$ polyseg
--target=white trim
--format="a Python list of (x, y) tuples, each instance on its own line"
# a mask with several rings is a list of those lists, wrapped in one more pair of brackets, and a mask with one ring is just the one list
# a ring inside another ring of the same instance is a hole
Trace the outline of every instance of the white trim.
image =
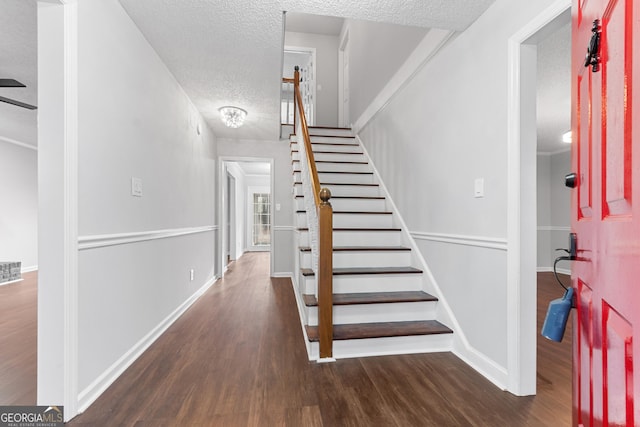
[(173, 229), (158, 230), (154, 230), (139, 232), (122, 233), (99, 235), (94, 235), (80, 236), (78, 239), (78, 249), (83, 250), (118, 245), (135, 243), (159, 239), (169, 238), (199, 233), (203, 233), (218, 230), (218, 226), (211, 226), (193, 227)]
[(291, 278), (293, 277), (293, 273), (291, 272), (276, 272), (270, 275), (272, 276), (269, 277), (276, 278)]
[(505, 386), (508, 381), (508, 375), (507, 371), (504, 367), (499, 365), (488, 357), (469, 345), (464, 348), (458, 348), (454, 344), (453, 354), (454, 354), (495, 385), (502, 390), (505, 390)]
[(64, 330), (64, 347), (65, 351), (64, 362), (64, 400), (66, 421), (75, 416), (78, 410), (78, 379), (79, 363), (78, 350), (79, 346), (78, 329), (78, 272), (79, 268), (78, 253), (78, 153), (79, 149), (78, 132), (79, 123), (78, 114), (78, 4), (76, 0), (63, 0), (64, 6), (64, 121), (64, 209), (65, 213), (64, 236)]
[(146, 351), (177, 319), (209, 289), (219, 278), (217, 275), (210, 279), (199, 289), (178, 307), (163, 320), (100, 375), (78, 395), (78, 410), (80, 413), (87, 409), (122, 373)]
[(295, 231), (295, 227), (293, 226), (274, 226), (272, 227), (274, 231)]
[(557, 0), (546, 9), (510, 37), (508, 41), (507, 134), (507, 290), (507, 356), (508, 390), (517, 395), (525, 395), (535, 393), (536, 385), (535, 367), (524, 366), (521, 362), (525, 356), (527, 345), (535, 341), (534, 331), (529, 331), (523, 324), (523, 314), (521, 296), (525, 290), (521, 288), (524, 282), (522, 275), (521, 262), (522, 243), (521, 236), (521, 170), (520, 129), (521, 100), (520, 67), (521, 63), (520, 50), (523, 43), (550, 22), (571, 7), (571, 0)]
[(396, 72), (354, 123), (353, 128), (355, 135), (388, 104), (393, 98), (429, 61), (453, 35), (453, 31), (438, 29), (430, 29), (422, 40)]
[(17, 279), (5, 282), (0, 282), (0, 286), (3, 286), (20, 282), (24, 280), (23, 278), (19, 278), (21, 279)]
[(1, 141), (28, 149), (30, 149), (36, 151), (38, 150), (37, 146), (35, 146), (13, 139), (6, 137), (0, 136), (0, 141)]
[(556, 231), (569, 232), (571, 231), (571, 227), (569, 226), (537, 226), (537, 231)]
[(442, 233), (433, 233), (414, 231), (409, 232), (414, 239), (432, 241), (455, 244), (469, 246), (481, 247), (490, 249), (507, 250), (507, 240), (504, 238), (484, 237), (467, 235), (461, 235)]
[(21, 269), (21, 273), (26, 273), (36, 271), (38, 270), (38, 265), (32, 265), (34, 266), (22, 267)]

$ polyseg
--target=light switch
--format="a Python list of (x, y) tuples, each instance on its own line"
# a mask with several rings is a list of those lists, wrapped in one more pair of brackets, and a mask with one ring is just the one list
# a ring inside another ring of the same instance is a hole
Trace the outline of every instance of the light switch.
[(131, 179), (131, 195), (137, 197), (142, 197), (143, 191), (142, 182), (141, 178), (133, 177)]
[(281, 207), (280, 203), (276, 203), (275, 206), (276, 211), (280, 211)]
[(476, 198), (480, 198), (484, 197), (484, 179), (482, 178), (476, 178), (474, 184), (474, 197)]

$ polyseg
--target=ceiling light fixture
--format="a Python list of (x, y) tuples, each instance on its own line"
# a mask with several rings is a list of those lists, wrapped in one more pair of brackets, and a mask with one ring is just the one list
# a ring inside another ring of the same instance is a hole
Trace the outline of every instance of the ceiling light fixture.
[(219, 109), (221, 116), (222, 120), (227, 127), (233, 128), (237, 128), (242, 126), (247, 115), (247, 111), (243, 109), (237, 107), (229, 106), (224, 106)]
[(568, 131), (562, 135), (562, 140), (564, 143), (571, 144), (572, 142), (572, 131)]

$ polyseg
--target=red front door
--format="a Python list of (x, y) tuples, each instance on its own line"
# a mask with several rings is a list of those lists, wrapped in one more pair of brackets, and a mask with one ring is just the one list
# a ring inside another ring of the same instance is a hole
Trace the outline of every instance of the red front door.
[[(574, 360), (573, 424), (587, 426), (640, 426), (640, 366), (635, 362), (640, 361), (640, 331), (640, 154), (640, 93), (634, 93), (635, 84), (640, 85), (640, 3), (636, 0), (574, 0), (572, 17), (573, 33), (572, 91), (573, 101), (572, 127), (574, 136), (572, 166), (578, 177), (578, 187), (573, 190), (572, 207), (572, 228), (577, 234), (578, 260), (573, 263), (572, 282), (576, 292), (577, 309), (574, 318)], [(594, 36), (594, 20), (596, 33), (600, 35), (599, 57), (593, 60), (596, 66), (585, 67), (585, 56)]]

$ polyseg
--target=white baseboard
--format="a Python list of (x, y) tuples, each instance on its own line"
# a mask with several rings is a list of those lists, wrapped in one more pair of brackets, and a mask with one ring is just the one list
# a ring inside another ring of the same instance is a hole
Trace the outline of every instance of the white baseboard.
[(499, 365), (469, 345), (466, 344), (459, 340), (454, 340), (453, 350), (452, 352), (459, 358), (503, 391), (507, 390), (508, 378), (507, 369)]
[(26, 273), (36, 271), (38, 270), (38, 265), (32, 265), (34, 266), (22, 267), (21, 272), (22, 273)]
[(216, 275), (211, 278), (199, 289), (170, 314), (106, 370), (87, 387), (78, 394), (78, 413), (82, 413), (135, 361), (195, 302), (217, 281), (220, 276)]
[(21, 278), (19, 279), (18, 279), (10, 281), (0, 283), (0, 286), (2, 286), (17, 283), (22, 281), (25, 280)]
[(291, 272), (276, 272), (272, 274), (271, 277), (276, 278), (290, 278), (292, 281), (293, 283), (293, 273)]

